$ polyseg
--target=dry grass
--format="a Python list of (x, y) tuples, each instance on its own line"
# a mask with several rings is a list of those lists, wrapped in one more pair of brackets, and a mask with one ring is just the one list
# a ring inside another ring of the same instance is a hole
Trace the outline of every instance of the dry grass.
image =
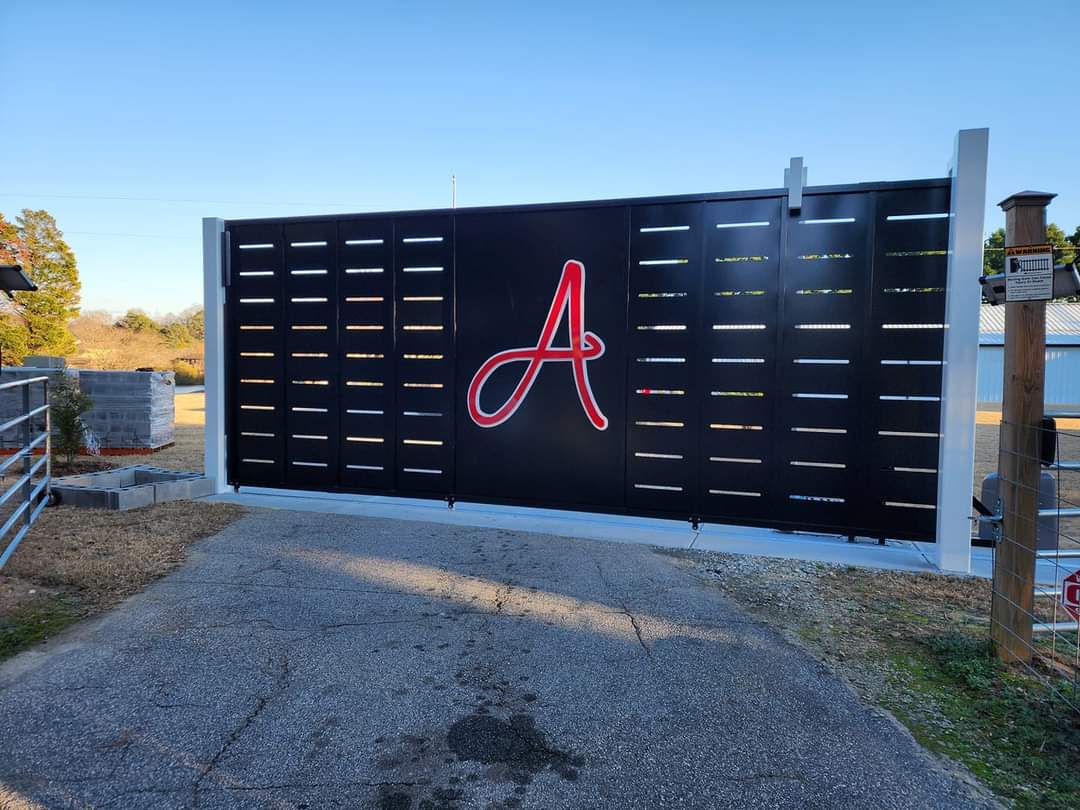
[[(145, 463), (170, 469), (188, 471), (202, 471), (204, 463), (205, 394), (199, 393), (180, 394), (175, 396), (175, 440), (173, 445), (146, 457)], [(130, 458), (111, 457), (117, 462), (117, 466), (127, 463), (135, 463)]]
[(149, 457), (147, 463), (173, 470), (202, 471), (204, 463), (205, 394), (201, 393), (180, 394), (175, 397), (175, 443)]
[(0, 576), (0, 659), (47, 639), (75, 621), (104, 611), (180, 565), (192, 543), (221, 531), (246, 511), (237, 505), (188, 501), (176, 501), (123, 512), (81, 509), (61, 506), (46, 509), (17, 549)]
[(94, 609), (106, 608), (131, 595), (180, 564), (192, 543), (221, 531), (245, 512), (242, 508), (231, 504), (185, 501), (176, 501), (124, 512), (82, 509), (62, 506), (46, 509), (8, 564), (3, 573), (49, 589), (78, 596), (82, 603)]

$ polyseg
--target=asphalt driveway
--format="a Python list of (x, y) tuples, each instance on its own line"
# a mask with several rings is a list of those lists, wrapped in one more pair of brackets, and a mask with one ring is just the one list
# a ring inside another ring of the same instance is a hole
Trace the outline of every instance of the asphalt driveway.
[(897, 808), (986, 807), (988, 803), (924, 752), (891, 719), (859, 703), (853, 693), (812, 659), (740, 611), (710, 586), (647, 547), (484, 529), (284, 511), (256, 511), (198, 547), (188, 565), (103, 618), (0, 666), (0, 806), (95, 808), (375, 808), (379, 810), (463, 810), (467, 808)]

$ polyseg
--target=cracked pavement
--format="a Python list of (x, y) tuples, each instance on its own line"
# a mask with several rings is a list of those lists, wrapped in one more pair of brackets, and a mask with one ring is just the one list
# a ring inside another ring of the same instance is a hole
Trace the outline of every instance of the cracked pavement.
[(0, 665), (0, 807), (22, 800), (31, 808), (374, 808), (378, 810), (449, 810), (519, 808), (967, 808), (995, 806), (991, 799), (920, 748), (889, 716), (866, 706), (820, 664), (724, 599), (716, 589), (649, 548), (507, 531), (285, 511), (256, 511), (197, 547), (186, 565), (110, 613)]

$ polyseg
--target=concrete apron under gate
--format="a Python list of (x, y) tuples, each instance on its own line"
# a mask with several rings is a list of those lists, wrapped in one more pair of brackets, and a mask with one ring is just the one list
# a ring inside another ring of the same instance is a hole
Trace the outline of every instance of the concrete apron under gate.
[[(510, 506), (456, 502), (452, 511), (443, 501), (385, 496), (328, 493), (241, 486), (239, 491), (214, 495), (211, 500), (264, 508), (306, 511), (543, 533), (573, 538), (592, 539), (819, 562), (915, 572), (936, 572), (933, 543), (889, 540), (884, 546), (864, 537), (853, 544), (836, 535), (793, 533), (754, 527), (705, 524), (696, 532), (684, 521)], [(992, 574), (992, 554), (989, 548), (974, 547), (971, 556), (971, 575), (989, 578)], [(1040, 561), (1037, 580), (1045, 584), (1059, 582), (1065, 571), (1056, 572), (1051, 561)]]

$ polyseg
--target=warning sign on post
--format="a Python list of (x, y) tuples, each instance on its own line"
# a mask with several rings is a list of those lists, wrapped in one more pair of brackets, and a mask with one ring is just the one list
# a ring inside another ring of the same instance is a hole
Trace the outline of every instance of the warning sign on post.
[(1053, 257), (1052, 246), (1048, 244), (1039, 245), (1005, 247), (1006, 302), (1051, 300), (1053, 296)]

